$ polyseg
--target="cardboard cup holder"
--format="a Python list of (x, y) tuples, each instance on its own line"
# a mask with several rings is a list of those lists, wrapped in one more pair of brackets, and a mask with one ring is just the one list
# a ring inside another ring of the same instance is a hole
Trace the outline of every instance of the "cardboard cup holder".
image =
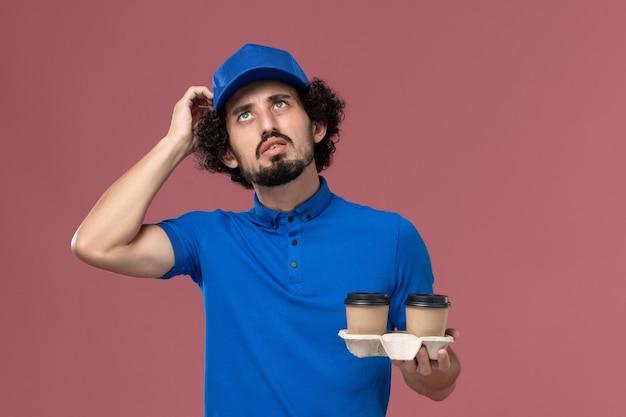
[(426, 347), (430, 359), (435, 360), (437, 357), (437, 351), (446, 347), (455, 340), (450, 336), (437, 337), (439, 336), (418, 337), (412, 334), (401, 332), (395, 332), (378, 335), (350, 334), (345, 329), (339, 331), (339, 336), (345, 341), (348, 351), (358, 358), (374, 356), (387, 356), (392, 360), (413, 360), (422, 345)]

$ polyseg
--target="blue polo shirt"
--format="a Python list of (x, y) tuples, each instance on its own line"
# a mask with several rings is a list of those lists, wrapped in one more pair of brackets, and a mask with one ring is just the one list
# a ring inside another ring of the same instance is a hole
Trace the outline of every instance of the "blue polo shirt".
[(280, 212), (263, 207), (255, 196), (252, 210), (237, 213), (218, 210), (211, 212), (193, 212), (159, 223), (171, 240), (175, 255), (175, 266), (163, 279), (179, 275), (189, 275), (202, 290), (206, 317), (205, 416), (235, 417), (266, 416), (295, 416), (380, 417), (385, 415), (389, 398), (391, 369), (390, 361), (385, 357), (357, 358), (349, 353), (338, 332), (346, 327), (344, 298), (348, 292), (373, 291), (388, 293), (391, 299), (389, 328), (405, 329), (404, 299), (411, 292), (432, 293), (433, 277), (429, 257), (424, 243), (414, 226), (398, 214), (376, 210), (349, 202), (331, 193), (324, 178), (320, 177), (320, 189), (292, 212)]

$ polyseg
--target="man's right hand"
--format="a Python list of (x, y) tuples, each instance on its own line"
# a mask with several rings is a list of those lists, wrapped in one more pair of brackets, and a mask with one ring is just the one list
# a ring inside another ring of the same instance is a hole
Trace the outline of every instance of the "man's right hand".
[(175, 105), (169, 130), (167, 136), (174, 140), (180, 140), (188, 145), (188, 154), (192, 153), (196, 148), (197, 144), (197, 137), (194, 131), (208, 110), (213, 110), (213, 94), (206, 86), (191, 86), (182, 97)]

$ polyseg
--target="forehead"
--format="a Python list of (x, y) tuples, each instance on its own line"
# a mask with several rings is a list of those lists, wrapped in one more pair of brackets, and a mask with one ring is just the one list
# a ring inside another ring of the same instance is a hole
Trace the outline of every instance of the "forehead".
[(290, 84), (277, 80), (270, 79), (268, 80), (264, 80), (256, 81), (246, 85), (235, 92), (228, 101), (225, 106), (226, 112), (228, 114), (230, 110), (235, 107), (250, 103), (256, 100), (263, 100), (271, 96), (279, 94), (288, 94), (298, 100), (298, 94), (296, 88)]

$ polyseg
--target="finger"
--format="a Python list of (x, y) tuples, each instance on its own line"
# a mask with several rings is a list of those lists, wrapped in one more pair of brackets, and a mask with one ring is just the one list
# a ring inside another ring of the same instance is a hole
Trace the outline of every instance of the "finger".
[(437, 369), (443, 372), (447, 372), (450, 368), (451, 366), (451, 362), (450, 357), (447, 350), (445, 349), (439, 349), (437, 353), (437, 360), (432, 366)]
[(451, 336), (452, 336), (454, 340), (457, 340), (460, 336), (460, 332), (458, 329), (452, 328), (447, 328), (445, 334)]
[(195, 99), (192, 105), (192, 111), (199, 111), (203, 112), (212, 111), (214, 110), (214, 107), (213, 100), (204, 98), (204, 99)]
[(213, 100), (213, 94), (208, 87), (204, 86), (190, 86), (185, 94), (185, 98), (190, 100), (199, 99)]
[(208, 106), (197, 105), (195, 103), (191, 109), (191, 114), (194, 121), (203, 118), (208, 112), (208, 111), (212, 109), (212, 106)]
[(213, 110), (213, 106), (212, 102), (205, 99), (200, 99), (202, 100), (197, 100), (193, 102), (191, 109), (192, 115), (196, 116), (195, 115), (200, 113), (204, 114), (208, 112)]
[(183, 96), (179, 101), (179, 105), (192, 109), (196, 109), (200, 107), (205, 108), (213, 108), (213, 94), (207, 87), (203, 86), (193, 86), (188, 88), (188, 89)]
[(421, 346), (419, 350), (416, 357), (417, 363), (417, 370), (421, 375), (426, 376), (430, 375), (432, 372), (432, 368), (430, 360), (425, 346)]

